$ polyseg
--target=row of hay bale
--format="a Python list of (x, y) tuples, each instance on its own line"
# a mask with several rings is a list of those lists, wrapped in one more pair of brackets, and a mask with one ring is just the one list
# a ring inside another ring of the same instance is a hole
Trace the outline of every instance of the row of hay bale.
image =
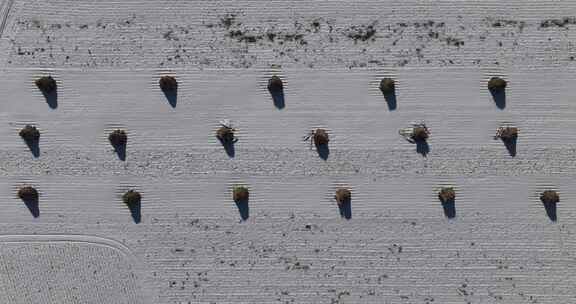
[[(406, 131), (401, 130), (400, 134), (413, 143), (425, 142), (429, 138), (430, 132), (424, 124), (414, 125)], [(335, 199), (343, 217), (350, 218), (351, 191), (341, 187), (335, 194)], [(216, 136), (223, 145), (231, 145), (238, 140), (234, 134), (235, 130), (229, 123), (225, 122), (216, 132)], [(320, 128), (312, 131), (304, 138), (319, 147), (329, 145), (329, 136), (326, 130)], [(247, 206), (249, 198), (249, 191), (247, 187), (238, 186), (233, 188), (233, 199), (239, 209)], [(35, 84), (45, 94), (51, 94), (57, 90), (56, 81), (50, 76), (45, 76), (36, 80)], [(40, 132), (35, 126), (27, 125), (18, 133), (29, 144), (38, 143), (40, 136)], [(128, 138), (125, 130), (113, 130), (108, 137), (110, 143), (117, 149), (126, 146)], [(38, 203), (38, 192), (33, 187), (27, 186), (19, 189), (18, 196), (24, 201), (30, 203)], [(177, 90), (179, 84), (174, 76), (162, 76), (159, 81), (160, 88), (165, 92), (173, 92)], [(456, 195), (453, 188), (443, 188), (437, 195), (445, 208), (450, 205), (454, 205)], [(514, 127), (502, 127), (497, 130), (496, 137), (508, 142), (516, 139), (518, 135), (518, 129)], [(123, 202), (131, 209), (141, 204), (141, 194), (133, 190), (130, 190), (123, 195)], [(283, 95), (283, 81), (277, 76), (273, 76), (269, 79), (267, 88), (273, 96)], [(488, 83), (488, 89), (494, 94), (502, 93), (506, 87), (506, 81), (497, 77), (492, 77)], [(395, 95), (395, 81), (390, 78), (383, 78), (380, 83), (380, 90), (386, 96)], [(558, 194), (553, 191), (546, 191), (541, 194), (541, 199), (544, 204), (556, 204), (559, 200)], [(445, 213), (450, 218), (455, 216), (455, 211)], [(249, 215), (241, 212), (242, 218), (247, 219)]]
[[(415, 124), (408, 128), (401, 129), (400, 134), (406, 138), (409, 142), (417, 144), (422, 147), (418, 149), (421, 154), (426, 155), (428, 151), (426, 147), (426, 142), (431, 133), (424, 123), (419, 124)], [(217, 139), (224, 145), (229, 155), (233, 156), (233, 145), (237, 140), (234, 134), (236, 130), (226, 121), (221, 123), (221, 127), (217, 130), (216, 135)], [(518, 134), (518, 128), (511, 126), (503, 126), (497, 129), (495, 138), (501, 139), (509, 150), (511, 156), (516, 156), (515, 147)], [(319, 128), (311, 131), (306, 138), (306, 140), (311, 139), (319, 151), (321, 158), (328, 158), (324, 153), (320, 153), (321, 150), (327, 150), (329, 139), (328, 133), (325, 129)], [(39, 141), (40, 134), (35, 126), (28, 125), (20, 131), (20, 135), (31, 147)], [(56, 81), (50, 76), (45, 76), (36, 80), (36, 84), (41, 91), (46, 95), (53, 93), (57, 89)], [(109, 141), (115, 148), (118, 151), (125, 147), (127, 140), (127, 136), (125, 130), (115, 130), (109, 136)], [(272, 76), (268, 82), (268, 89), (273, 97), (283, 96), (283, 81), (277, 76)], [(172, 92), (176, 91), (178, 87), (178, 83), (175, 77), (171, 76), (162, 76), (159, 80), (159, 86), (165, 92)], [(488, 89), (494, 94), (499, 94), (505, 91), (507, 83), (504, 79), (497, 77), (492, 77), (488, 82)], [(395, 95), (395, 81), (391, 78), (383, 78), (380, 83), (380, 89), (385, 96)]]
[[(247, 186), (234, 186), (232, 192), (232, 199), (236, 204), (239, 210), (242, 220), (246, 220), (249, 216), (248, 207), (250, 192)], [(438, 193), (438, 197), (444, 209), (445, 216), (449, 218), (454, 218), (456, 214), (455, 207), (456, 193), (452, 187), (444, 187)], [(24, 201), (35, 217), (39, 216), (39, 211), (38, 207), (39, 199), (39, 193), (34, 187), (28, 186), (23, 186), (18, 191), (18, 197)], [(344, 218), (351, 219), (351, 208), (352, 194), (350, 190), (346, 188), (340, 188), (336, 190), (334, 198), (340, 211), (340, 215)], [(540, 199), (546, 209), (549, 217), (554, 221), (556, 220), (556, 205), (560, 200), (559, 194), (553, 190), (546, 190), (540, 194)], [(134, 190), (129, 190), (122, 195), (123, 203), (134, 213), (140, 213), (140, 209), (142, 197), (140, 193)], [(138, 223), (141, 216), (138, 215)]]

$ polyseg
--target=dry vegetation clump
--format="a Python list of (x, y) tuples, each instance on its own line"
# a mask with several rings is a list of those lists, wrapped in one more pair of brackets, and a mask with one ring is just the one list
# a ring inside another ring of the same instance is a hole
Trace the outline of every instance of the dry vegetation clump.
[(247, 202), (249, 199), (249, 191), (247, 187), (243, 186), (235, 186), (233, 189), (233, 200), (237, 203), (243, 202)]
[(22, 129), (20, 130), (19, 135), (19, 136), (27, 142), (31, 142), (38, 141), (40, 137), (40, 132), (35, 126), (27, 125)]
[(393, 94), (395, 91), (395, 83), (393, 79), (389, 78), (383, 78), (380, 83), (380, 85), (379, 87), (382, 93), (386, 95)]
[(488, 82), (488, 89), (491, 91), (497, 92), (504, 91), (507, 85), (507, 82), (503, 79), (499, 77), (492, 77)]
[(336, 190), (335, 197), (334, 197), (337, 202), (337, 204), (341, 206), (342, 205), (351, 201), (351, 191), (347, 189), (344, 188), (340, 188)]
[(24, 201), (37, 201), (39, 196), (38, 191), (34, 188), (30, 186), (25, 186), (21, 188), (20, 188), (18, 192), (18, 197)]
[(501, 127), (497, 129), (497, 132), (495, 138), (497, 139), (499, 138), (506, 142), (509, 142), (514, 140), (517, 139), (518, 135), (518, 128), (514, 127)]
[(216, 135), (216, 137), (224, 144), (231, 144), (237, 141), (236, 140), (234, 133), (235, 129), (227, 125), (223, 125), (217, 130)]
[(44, 93), (50, 93), (56, 90), (57, 84), (56, 86), (56, 81), (50, 76), (44, 76), (40, 78), (38, 78), (35, 82), (36, 86)]
[(270, 92), (274, 93), (278, 93), (283, 91), (283, 83), (280, 77), (279, 77), (275, 75), (269, 79), (267, 87)]
[(419, 125), (414, 127), (412, 132), (411, 139), (416, 142), (425, 142), (429, 137), (429, 131), (425, 125)]
[(127, 144), (127, 135), (125, 131), (123, 130), (119, 129), (115, 130), (110, 133), (108, 138), (111, 144), (116, 147), (119, 146), (123, 146)]
[(162, 76), (159, 81), (159, 85), (162, 91), (168, 92), (175, 91), (177, 90), (178, 84), (176, 78), (172, 76)]
[(439, 191), (438, 196), (439, 200), (443, 203), (449, 203), (454, 202), (455, 198), (455, 192), (453, 188), (449, 187), (444, 187), (446, 188), (443, 188)]
[(417, 124), (412, 124), (412, 126), (407, 128), (403, 128), (399, 130), (399, 134), (406, 140), (411, 143), (417, 145), (417, 147), (423, 147), (427, 149), (427, 141), (430, 135), (430, 129), (423, 123), (419, 123)]
[(141, 196), (139, 192), (132, 190), (130, 190), (125, 193), (124, 193), (122, 197), (124, 204), (126, 204), (128, 206), (135, 206), (141, 203)]
[(310, 139), (312, 143), (317, 146), (327, 145), (329, 142), (329, 136), (326, 130), (324, 129), (319, 128), (317, 129), (312, 131), (303, 139), (306, 141)]
[(329, 136), (325, 129), (316, 129), (314, 133), (313, 138), (315, 145), (327, 145), (329, 141)]
[(555, 204), (559, 202), (560, 201), (559, 194), (555, 191), (551, 190), (547, 190), (543, 192), (542, 192), (540, 196), (540, 200), (541, 200), (543, 204), (548, 205)]

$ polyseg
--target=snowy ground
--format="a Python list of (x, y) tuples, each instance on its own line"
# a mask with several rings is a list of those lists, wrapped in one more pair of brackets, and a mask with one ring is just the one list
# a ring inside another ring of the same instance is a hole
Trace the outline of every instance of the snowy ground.
[[(575, 303), (576, 195), (574, 191), (576, 137), (575, 72), (576, 5), (571, 1), (156, 1), (2, 1), (0, 8), (0, 67), (5, 76), (0, 85), (3, 99), (0, 109), (0, 229), (0, 303), (525, 303)], [(432, 131), (426, 158), (398, 134), (399, 129), (424, 121)], [(239, 132), (234, 157), (230, 159), (214, 135), (222, 119), (229, 119)], [(315, 127), (327, 128), (331, 138), (328, 158), (324, 161), (302, 138)], [(492, 139), (500, 125), (513, 125), (520, 128), (516, 157), (511, 157), (501, 141)], [(245, 183), (250, 189), (250, 218), (243, 223), (231, 196), (232, 186)], [(58, 81), (57, 104), (50, 107), (33, 83), (37, 77), (50, 74)], [(39, 217), (34, 218), (15, 192), (26, 183), (40, 191)], [(456, 187), (456, 218), (447, 220), (436, 194), (443, 185)], [(497, 107), (485, 85), (492, 75), (508, 79), (505, 107)], [(129, 136), (125, 161), (120, 161), (107, 140), (109, 131), (123, 127)], [(352, 219), (341, 219), (333, 195), (340, 186), (352, 188)], [(285, 85), (285, 108), (276, 108), (265, 86), (271, 74), (281, 76)], [(17, 134), (26, 124), (34, 124), (42, 131), (37, 159)], [(132, 187), (142, 193), (141, 221), (136, 224), (120, 195)], [(549, 219), (538, 197), (545, 189), (556, 189), (560, 194), (556, 223)], [(170, 104), (158, 87), (159, 76), (173, 74), (180, 81), (176, 103)], [(377, 87), (383, 76), (397, 80), (397, 109), (391, 110)]]

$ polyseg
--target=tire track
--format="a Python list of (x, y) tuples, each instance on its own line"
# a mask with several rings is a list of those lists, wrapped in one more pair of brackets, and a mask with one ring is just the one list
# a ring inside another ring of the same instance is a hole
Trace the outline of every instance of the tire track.
[(1, 20), (0, 25), (0, 38), (2, 38), (4, 33), (4, 30), (6, 26), (7, 20), (15, 0), (5, 0), (0, 11), (0, 16)]

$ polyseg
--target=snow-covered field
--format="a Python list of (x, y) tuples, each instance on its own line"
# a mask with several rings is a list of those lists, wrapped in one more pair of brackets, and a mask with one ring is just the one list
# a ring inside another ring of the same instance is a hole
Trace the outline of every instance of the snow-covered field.
[[(458, 303), (576, 303), (576, 204), (575, 176), (576, 168), (576, 60), (576, 4), (572, 1), (138, 1), (43, 1), (3, 0), (0, 6), (0, 67), (3, 71), (0, 140), (0, 303)], [(422, 121), (430, 128), (429, 153), (424, 157), (397, 132)], [(318, 126), (330, 132), (329, 157), (324, 161), (302, 137)], [(220, 120), (228, 119), (237, 130), (234, 158), (228, 156), (215, 136)], [(501, 125), (518, 126), (517, 156), (510, 156), (502, 141), (492, 139)], [(242, 222), (231, 193), (237, 183), (250, 187), (249, 219)], [(39, 216), (35, 218), (16, 194), (21, 185), (33, 185), (40, 193)], [(43, 75), (52, 75), (58, 82), (57, 101), (50, 106), (33, 82)], [(352, 188), (352, 219), (342, 219), (333, 196), (336, 188)], [(28, 123), (40, 129), (39, 157), (34, 157), (17, 133)], [(447, 220), (436, 192), (445, 185), (456, 188), (455, 218)], [(108, 134), (118, 127), (128, 132), (126, 160), (121, 162), (108, 141)], [(496, 105), (485, 84), (494, 75), (508, 80), (505, 105)], [(549, 188), (560, 193), (556, 223), (550, 220), (538, 195)], [(142, 193), (141, 221), (134, 220), (121, 195), (130, 188)], [(284, 80), (285, 106), (276, 108), (266, 87), (272, 74)], [(397, 108), (392, 111), (377, 86), (384, 76), (396, 79)], [(175, 75), (179, 83), (176, 102), (169, 102), (157, 85), (161, 75)]]

